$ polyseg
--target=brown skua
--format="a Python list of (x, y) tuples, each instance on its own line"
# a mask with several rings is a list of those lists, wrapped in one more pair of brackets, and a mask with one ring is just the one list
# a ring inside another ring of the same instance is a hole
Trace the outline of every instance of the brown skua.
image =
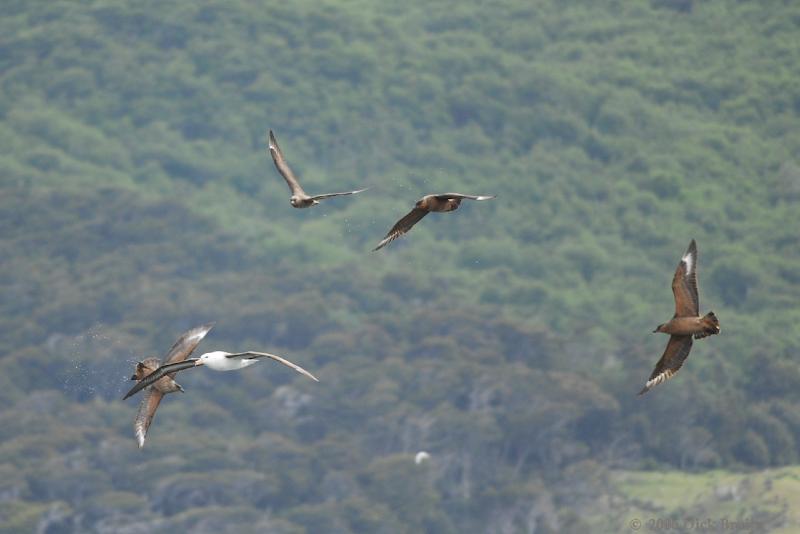
[(444, 194), (436, 194), (426, 195), (416, 202), (415, 207), (392, 227), (385, 237), (373, 250), (377, 251), (399, 237), (405, 234), (417, 223), (429, 213), (434, 212), (449, 212), (458, 209), (463, 199), (479, 201), (494, 199), (496, 195), (487, 196), (475, 195), (466, 195), (458, 193), (446, 193)]
[(275, 138), (274, 134), (271, 129), (269, 132), (269, 150), (275, 165), (279, 172), (285, 180), (291, 191), (290, 204), (296, 208), (307, 208), (319, 204), (320, 200), (339, 196), (352, 195), (365, 191), (367, 188), (357, 190), (311, 196), (306, 193), (301, 186), (296, 176), (289, 166)]
[(672, 283), (675, 305), (675, 314), (671, 320), (658, 326), (654, 331), (669, 334), (670, 338), (663, 354), (639, 395), (643, 395), (653, 387), (672, 378), (678, 371), (688, 356), (694, 339), (699, 339), (720, 333), (719, 321), (712, 310), (704, 316), (699, 316), (699, 297), (697, 285), (697, 246), (693, 239), (675, 271)]

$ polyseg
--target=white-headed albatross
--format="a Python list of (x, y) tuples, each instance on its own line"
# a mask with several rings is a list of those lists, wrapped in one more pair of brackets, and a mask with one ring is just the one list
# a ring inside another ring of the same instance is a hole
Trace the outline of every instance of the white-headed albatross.
[(175, 363), (163, 365), (141, 380), (125, 395), (124, 400), (135, 394), (142, 389), (162, 379), (166, 376), (172, 376), (179, 371), (200, 366), (205, 366), (216, 371), (230, 371), (242, 369), (256, 363), (263, 358), (269, 358), (289, 367), (313, 380), (318, 381), (316, 377), (301, 367), (279, 356), (267, 353), (250, 351), (239, 353), (230, 353), (222, 351), (216, 351), (203, 354), (198, 358)]

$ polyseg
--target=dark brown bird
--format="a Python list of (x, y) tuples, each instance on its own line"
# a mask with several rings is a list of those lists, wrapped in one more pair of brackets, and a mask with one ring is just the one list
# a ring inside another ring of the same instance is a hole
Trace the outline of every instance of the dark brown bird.
[(487, 196), (481, 196), (467, 195), (456, 193), (444, 193), (446, 194), (426, 195), (416, 202), (414, 209), (398, 221), (391, 229), (382, 241), (372, 250), (376, 251), (382, 248), (397, 238), (405, 234), (418, 222), (430, 212), (449, 212), (458, 209), (462, 200), (466, 199), (480, 201), (492, 199), (497, 195)]
[(271, 129), (269, 132), (269, 150), (276, 167), (287, 183), (291, 191), (290, 204), (296, 208), (307, 208), (316, 205), (321, 200), (333, 197), (356, 194), (365, 191), (367, 188), (351, 191), (310, 196), (304, 191), (295, 175), (288, 165), (278, 144)]
[(688, 356), (694, 339), (699, 339), (720, 333), (719, 321), (712, 310), (703, 317), (699, 316), (699, 298), (697, 284), (697, 245), (693, 239), (677, 268), (673, 277), (672, 286), (675, 302), (675, 314), (669, 322), (660, 325), (653, 331), (671, 334), (665, 351), (639, 395), (644, 394), (653, 387), (671, 378), (680, 368)]
[[(146, 389), (136, 417), (134, 421), (134, 428), (139, 448), (143, 447), (147, 432), (162, 399), (165, 394), (184, 390), (174, 379), (174, 373), (162, 377)], [(181, 362), (187, 359), (214, 325), (212, 323), (194, 328), (184, 333), (173, 345), (163, 360), (166, 364)], [(158, 358), (152, 357), (137, 363), (134, 374), (130, 379), (140, 381), (158, 369), (161, 363)]]

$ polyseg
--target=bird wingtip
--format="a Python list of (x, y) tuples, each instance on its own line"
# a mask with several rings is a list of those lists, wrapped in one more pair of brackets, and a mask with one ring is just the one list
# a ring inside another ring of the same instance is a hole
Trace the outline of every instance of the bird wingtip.
[(302, 374), (315, 381), (315, 382), (319, 382), (319, 381), (316, 376), (304, 369), (298, 367), (297, 370)]
[(393, 241), (397, 236), (391, 236), (391, 235), (386, 237), (380, 242), (378, 244), (373, 250), (373, 252), (377, 251), (383, 248)]
[(139, 381), (129, 390), (123, 398), (122, 400), (125, 400), (129, 398), (139, 392), (139, 391), (144, 388), (140, 386), (142, 381)]

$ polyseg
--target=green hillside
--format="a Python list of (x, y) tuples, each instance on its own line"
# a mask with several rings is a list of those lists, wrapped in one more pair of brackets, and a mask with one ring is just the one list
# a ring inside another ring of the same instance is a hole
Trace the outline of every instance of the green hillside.
[[(189, 0), (125, 1), (6, 1), (0, 18), (0, 395), (0, 532), (469, 532), (587, 532), (598, 528), (627, 531), (626, 518), (713, 512), (716, 517), (767, 517), (769, 529), (795, 529), (798, 519), (780, 508), (796, 496), (797, 485), (771, 485), (770, 502), (747, 498), (719, 507), (707, 480), (720, 474), (757, 485), (800, 462), (800, 107), (800, 5), (784, 2), (662, 0), (583, 2), (425, 2)], [(282, 354), (319, 376), (319, 385), (267, 362), (241, 373), (185, 372), (180, 380), (188, 393), (165, 398), (141, 452), (131, 426), (138, 403), (120, 401), (136, 360), (164, 353), (181, 331), (209, 321), (217, 323), (198, 351), (254, 349)], [(636, 396), (665, 347), (666, 336), (649, 333), (674, 312), (670, 283), (674, 269), (692, 237), (698, 241), (701, 309), (719, 315), (722, 334), (697, 342), (679, 375), (640, 398)], [(490, 202), (465, 202), (457, 213), (431, 215), (383, 251), (370, 251), (424, 193), (498, 194)], [(270, 127), (310, 194), (368, 187), (367, 192), (296, 211), (265, 147)], [(678, 494), (707, 494), (697, 508), (680, 499), (653, 505), (670, 487)], [(419, 449), (432, 454), (429, 463), (413, 464)]]
[(608, 484), (606, 508), (596, 510), (597, 515), (592, 524), (593, 531), (623, 531), (626, 527), (632, 532), (638, 524), (641, 531), (697, 532), (773, 532), (777, 534), (790, 534), (800, 529), (800, 518), (796, 505), (800, 496), (800, 475), (796, 466), (790, 468), (768, 469), (757, 473), (743, 474), (715, 470), (701, 473), (669, 472), (612, 472), (602, 479)]

